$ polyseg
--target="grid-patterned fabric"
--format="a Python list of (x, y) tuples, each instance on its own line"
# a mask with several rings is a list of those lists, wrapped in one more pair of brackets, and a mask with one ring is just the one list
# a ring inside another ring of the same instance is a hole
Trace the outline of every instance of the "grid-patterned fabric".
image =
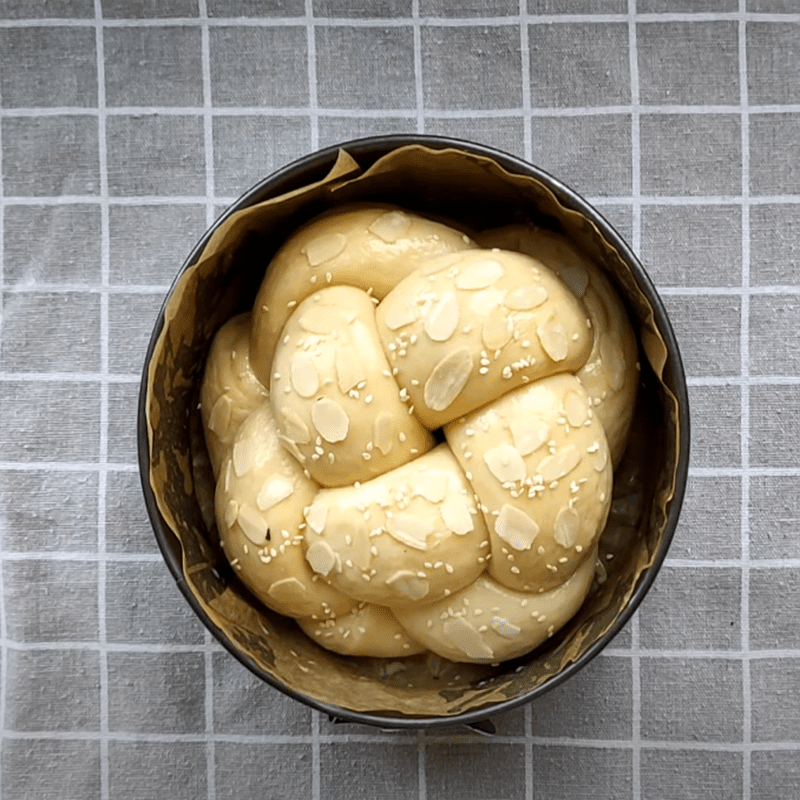
[[(0, 798), (74, 799), (375, 798), (780, 798), (800, 797), (800, 346), (800, 6), (792, 0), (158, 0), (0, 0), (0, 558)], [(528, 707), (495, 719), (499, 734), (490, 739), (462, 729), (418, 735), (335, 724), (255, 680), (213, 641), (184, 603), (157, 552), (139, 490), (135, 450), (135, 406), (141, 363), (155, 314), (186, 253), (221, 210), (260, 177), (318, 147), (367, 134), (399, 131), (438, 133), (474, 139), (524, 157), (561, 178), (594, 202), (640, 254), (665, 299), (683, 349), (694, 413), (689, 492), (669, 560), (633, 621), (582, 674)]]

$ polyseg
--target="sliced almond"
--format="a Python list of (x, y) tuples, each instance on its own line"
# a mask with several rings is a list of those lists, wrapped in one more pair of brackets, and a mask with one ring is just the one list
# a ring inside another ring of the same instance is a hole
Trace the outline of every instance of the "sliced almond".
[(537, 327), (537, 332), (542, 348), (552, 361), (557, 362), (563, 361), (567, 357), (569, 350), (569, 342), (567, 334), (562, 323), (555, 316), (551, 316)]
[(459, 323), (460, 313), (458, 302), (453, 292), (448, 292), (436, 302), (426, 316), (424, 323), (424, 331), (431, 340), (439, 342), (447, 341), (454, 333)]
[(462, 498), (451, 493), (440, 507), (440, 512), (444, 522), (448, 529), (459, 536), (469, 534), (474, 528), (474, 523), (468, 506)]
[(420, 484), (416, 489), (415, 494), (423, 497), (432, 503), (440, 503), (446, 497), (448, 486), (448, 480), (447, 476), (441, 473), (435, 474), (425, 474), (421, 476)]
[(491, 623), (492, 629), (504, 638), (511, 639), (515, 638), (520, 634), (521, 630), (520, 628), (504, 618), (498, 616), (494, 616)]
[(340, 347), (336, 350), (335, 363), (338, 387), (343, 394), (347, 394), (352, 389), (367, 377), (362, 359), (353, 347), (345, 345)]
[(584, 398), (579, 395), (575, 392), (569, 392), (564, 401), (564, 409), (567, 420), (571, 426), (576, 428), (582, 425), (586, 421), (588, 414), (588, 406)]
[(379, 217), (368, 226), (368, 231), (376, 236), (388, 244), (392, 244), (405, 235), (411, 227), (412, 221), (408, 215), (401, 211), (389, 211)]
[(433, 531), (430, 523), (410, 514), (398, 513), (388, 518), (386, 522), (386, 529), (393, 538), (401, 543), (421, 551), (427, 550), (426, 538)]
[(550, 427), (544, 420), (535, 418), (520, 419), (512, 421), (509, 426), (514, 444), (521, 456), (526, 456), (534, 452), (550, 438)]
[(386, 580), (386, 584), (394, 589), (395, 593), (411, 600), (420, 600), (424, 598), (429, 594), (430, 588), (429, 581), (425, 578), (421, 578), (415, 573), (409, 570), (399, 570)]
[(362, 527), (361, 529), (354, 527), (351, 540), (351, 545), (348, 554), (355, 565), (365, 573), (369, 568), (373, 555), (371, 551), (371, 543), (368, 530)]
[(233, 408), (233, 404), (230, 397), (226, 394), (222, 394), (217, 400), (212, 408), (208, 418), (208, 428), (213, 432), (219, 434), (223, 434), (227, 429), (230, 424)]
[(471, 297), (469, 303), (469, 310), (478, 316), (483, 318), (489, 315), (493, 310), (501, 305), (506, 294), (506, 290), (491, 288), (474, 292)]
[(450, 353), (439, 361), (432, 371), (424, 387), (424, 401), (429, 408), (435, 411), (442, 411), (449, 407), (457, 397), (468, 380), (473, 366), (472, 356), (468, 348), (461, 348)]
[(288, 406), (285, 406), (280, 409), (280, 413), (283, 420), (283, 426), (287, 437), (297, 444), (308, 444), (311, 440), (311, 435), (304, 421), (296, 411)]
[(311, 267), (315, 267), (331, 260), (343, 252), (347, 244), (347, 237), (343, 234), (339, 232), (330, 234), (324, 234), (315, 238), (303, 247), (301, 252), (306, 255), (308, 262)]
[(573, 547), (577, 539), (580, 529), (580, 517), (577, 511), (569, 506), (565, 506), (557, 514), (554, 527), (554, 540), (560, 545), (565, 548), (569, 548)]
[(469, 658), (482, 660), (494, 658), (494, 652), (483, 639), (482, 635), (462, 617), (452, 617), (443, 622), (443, 633), (451, 643)]
[(603, 472), (608, 464), (608, 455), (609, 455), (607, 447), (601, 446), (594, 455), (594, 460), (593, 464), (594, 468), (597, 472)]
[(332, 571), (337, 562), (337, 555), (327, 541), (323, 540), (319, 540), (312, 543), (308, 548), (306, 555), (306, 559), (314, 572), (326, 576)]
[(275, 601), (288, 606), (302, 602), (306, 599), (307, 590), (305, 585), (297, 577), (287, 577), (272, 584), (268, 590), (268, 593)]
[(265, 481), (261, 489), (257, 498), (257, 505), (260, 510), (265, 511), (271, 508), (292, 495), (294, 490), (292, 481), (281, 475), (274, 474)]
[(319, 375), (310, 354), (301, 352), (295, 354), (292, 358), (290, 370), (291, 382), (293, 388), (301, 397), (308, 398), (316, 394), (319, 387)]
[(530, 549), (539, 532), (539, 526), (530, 516), (520, 509), (509, 504), (504, 504), (495, 521), (495, 531), (499, 538), (516, 550), (521, 551)]
[(538, 471), (546, 485), (565, 476), (577, 466), (581, 459), (581, 455), (577, 447), (573, 445), (567, 445), (556, 452), (554, 455), (546, 457), (540, 464)]
[(505, 316), (500, 308), (495, 308), (490, 313), (485, 320), (482, 329), (482, 340), (487, 350), (492, 351), (500, 350), (503, 347), (511, 340), (513, 333), (513, 322), (511, 318)]
[(525, 311), (531, 310), (543, 304), (548, 298), (548, 293), (547, 289), (539, 284), (529, 284), (529, 285), (518, 287), (509, 291), (505, 296), (503, 303), (506, 307), (512, 310)]
[(483, 459), (493, 476), (502, 483), (523, 481), (527, 474), (525, 463), (520, 453), (515, 446), (502, 444), (484, 453)]
[(382, 411), (376, 416), (373, 427), (373, 440), (374, 444), (383, 455), (387, 455), (392, 450), (395, 427), (394, 417), (390, 412)]
[(489, 287), (504, 274), (504, 269), (498, 261), (486, 258), (474, 261), (461, 267), (455, 281), (458, 289), (467, 290), (477, 290)]
[(309, 528), (318, 534), (321, 534), (325, 527), (327, 521), (328, 507), (323, 503), (317, 503), (313, 504), (304, 510), (304, 517)]
[(237, 440), (234, 444), (232, 454), (233, 467), (237, 477), (242, 477), (250, 472), (257, 464), (259, 452), (259, 445), (257, 439), (251, 438)]
[(313, 424), (323, 439), (330, 443), (334, 443), (342, 441), (347, 437), (350, 420), (344, 409), (335, 401), (329, 398), (321, 397), (313, 404), (311, 414)]
[(239, 506), (236, 520), (247, 538), (253, 543), (257, 545), (262, 545), (266, 540), (268, 530), (268, 526), (266, 520), (260, 512), (248, 504), (244, 503)]
[(235, 500), (232, 499), (228, 501), (225, 509), (224, 518), (226, 527), (229, 528), (235, 523), (238, 515), (239, 505)]
[(384, 319), (386, 326), (391, 330), (396, 330), (406, 326), (416, 321), (419, 315), (418, 307), (414, 304), (413, 299), (401, 294), (396, 296), (391, 293), (385, 302), (387, 303)]

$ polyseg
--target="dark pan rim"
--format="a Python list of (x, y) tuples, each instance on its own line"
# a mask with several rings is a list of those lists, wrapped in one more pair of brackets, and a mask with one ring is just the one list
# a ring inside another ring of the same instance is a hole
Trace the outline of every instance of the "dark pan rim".
[[(462, 725), (473, 726), (495, 715), (512, 710), (531, 701), (564, 682), (584, 667), (603, 650), (627, 623), (649, 590), (662, 566), (678, 523), (688, 475), (690, 431), (689, 401), (684, 369), (677, 340), (663, 303), (648, 274), (626, 242), (598, 211), (573, 190), (543, 170), (514, 156), (487, 146), (452, 138), (419, 134), (395, 134), (354, 140), (326, 148), (294, 161), (257, 183), (232, 204), (208, 229), (195, 246), (174, 279), (157, 317), (145, 357), (139, 394), (137, 418), (137, 437), (140, 480), (150, 521), (161, 553), (181, 592), (197, 616), (227, 651), (258, 677), (283, 693), (327, 715), (337, 721), (364, 724), (386, 729), (433, 729)], [(492, 159), (507, 171), (536, 178), (549, 188), (562, 206), (580, 213), (593, 222), (605, 239), (614, 247), (631, 270), (641, 291), (652, 306), (654, 317), (670, 355), (662, 377), (678, 402), (679, 451), (674, 495), (669, 505), (663, 538), (652, 564), (640, 578), (626, 606), (610, 630), (588, 648), (579, 658), (543, 684), (517, 697), (453, 716), (420, 717), (355, 711), (321, 702), (296, 692), (262, 670), (234, 646), (207, 615), (185, 582), (177, 541), (158, 508), (149, 480), (150, 469), (149, 442), (146, 417), (147, 375), (157, 341), (163, 328), (165, 308), (183, 273), (197, 262), (213, 233), (223, 220), (240, 210), (323, 178), (333, 165), (340, 150), (346, 150), (362, 166), (368, 166), (391, 150), (408, 145), (420, 145), (436, 150), (455, 148)]]

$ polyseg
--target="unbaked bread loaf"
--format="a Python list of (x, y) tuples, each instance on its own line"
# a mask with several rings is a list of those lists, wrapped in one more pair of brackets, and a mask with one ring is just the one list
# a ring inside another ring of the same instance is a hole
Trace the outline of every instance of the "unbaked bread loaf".
[[(598, 543), (610, 509), (614, 467), (624, 450), (638, 381), (635, 339), (623, 307), (603, 273), (558, 235), (515, 226), (475, 236), (481, 247), (462, 232), (391, 206), (364, 205), (328, 212), (291, 235), (269, 267), (249, 320), (241, 318), (220, 330), (209, 357), (201, 403), (209, 448), (218, 454), (217, 521), (225, 553), (245, 585), (269, 608), (296, 619), (309, 638), (339, 654), (396, 658), (429, 650), (449, 660), (490, 664), (519, 656), (543, 643), (573, 616), (590, 590), (596, 570)], [(236, 396), (242, 401), (235, 414), (227, 406)]]

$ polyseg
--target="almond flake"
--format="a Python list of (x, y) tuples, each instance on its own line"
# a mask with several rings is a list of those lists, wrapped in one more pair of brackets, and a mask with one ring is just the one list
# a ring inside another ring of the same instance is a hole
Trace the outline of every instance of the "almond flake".
[(438, 474), (426, 474), (421, 477), (421, 483), (417, 488), (415, 494), (423, 497), (431, 503), (440, 503), (446, 497), (448, 486), (448, 479), (446, 475), (440, 473)]
[(521, 632), (520, 628), (502, 617), (496, 616), (492, 618), (491, 627), (502, 637), (510, 639), (516, 638)]
[(360, 383), (366, 379), (366, 374), (362, 360), (353, 348), (348, 346), (342, 346), (337, 349), (335, 357), (335, 365), (338, 385), (341, 392), (346, 394)]
[(386, 584), (394, 589), (395, 593), (412, 600), (420, 600), (424, 598), (428, 595), (430, 588), (428, 579), (420, 578), (417, 574), (409, 570), (399, 570), (386, 580)]
[(263, 485), (257, 498), (257, 505), (262, 511), (266, 511), (292, 495), (294, 490), (292, 481), (279, 474), (273, 474)]
[(548, 298), (548, 293), (545, 287), (537, 284), (531, 284), (510, 290), (505, 296), (503, 303), (506, 307), (512, 310), (527, 311), (535, 308), (543, 304)]
[(387, 455), (391, 450), (393, 446), (394, 422), (394, 418), (391, 413), (384, 411), (378, 414), (374, 421), (373, 430), (373, 440), (374, 444), (383, 455)]
[(482, 340), (486, 348), (490, 351), (494, 351), (499, 350), (512, 339), (513, 331), (513, 321), (509, 318), (505, 316), (499, 308), (495, 308), (488, 316), (484, 322), (482, 330)]
[(323, 439), (330, 443), (334, 443), (342, 441), (347, 437), (350, 421), (346, 412), (337, 402), (325, 397), (321, 397), (313, 404), (311, 414), (313, 424)]
[(273, 583), (268, 590), (268, 595), (277, 602), (284, 604), (288, 606), (295, 605), (306, 600), (307, 591), (305, 586), (297, 577), (288, 577)]
[(309, 527), (318, 534), (321, 534), (325, 527), (327, 519), (328, 509), (327, 505), (318, 502), (313, 504), (304, 510), (304, 517)]
[(400, 513), (387, 518), (386, 529), (393, 538), (401, 543), (421, 551), (427, 550), (426, 538), (432, 531), (431, 524), (412, 515)]
[(452, 352), (439, 361), (432, 371), (424, 387), (424, 399), (427, 406), (434, 411), (442, 411), (449, 407), (457, 397), (468, 380), (473, 366), (472, 356), (468, 348), (462, 348)]
[(301, 397), (308, 398), (313, 396), (317, 391), (319, 387), (319, 376), (312, 358), (308, 354), (300, 352), (294, 355), (291, 362), (291, 382), (294, 389)]
[(474, 528), (474, 523), (468, 506), (460, 497), (451, 494), (440, 507), (440, 512), (447, 528), (458, 536), (469, 534)]
[(560, 545), (565, 548), (569, 548), (573, 547), (577, 539), (580, 528), (580, 519), (579, 515), (575, 509), (565, 505), (557, 514), (554, 527), (554, 540)]
[(623, 387), (625, 380), (625, 359), (621, 347), (616, 346), (609, 334), (605, 334), (600, 338), (599, 348), (601, 360), (610, 386), (613, 390), (618, 391)]
[(239, 508), (237, 516), (237, 522), (247, 538), (254, 544), (261, 545), (266, 541), (268, 526), (266, 521), (261, 513), (248, 504), (242, 504)]
[[(492, 310), (500, 306), (507, 291), (493, 288), (488, 289), (477, 291), (471, 295), (469, 302), (469, 310), (479, 317), (484, 318), (490, 314)], [(464, 333), (469, 333), (472, 329), (473, 325), (468, 325), (463, 328)]]
[(232, 401), (227, 394), (223, 394), (216, 401), (209, 415), (208, 422), (208, 428), (213, 432), (223, 435), (230, 424), (233, 407)]
[(594, 456), (594, 469), (598, 472), (603, 472), (607, 466), (608, 460), (608, 449), (605, 447), (601, 447)]
[(424, 321), (424, 331), (431, 340), (439, 342), (447, 341), (454, 333), (459, 323), (460, 313), (458, 302), (453, 292), (447, 292), (430, 310)]
[(509, 504), (504, 504), (495, 522), (495, 531), (498, 537), (514, 549), (520, 551), (530, 549), (539, 532), (538, 524), (522, 510)]
[(443, 624), (443, 633), (457, 648), (471, 659), (487, 660), (494, 658), (494, 651), (485, 643), (481, 634), (462, 617), (454, 617), (446, 620)]
[(348, 323), (355, 318), (354, 314), (343, 309), (325, 305), (314, 305), (302, 314), (299, 320), (300, 326), (305, 332), (322, 335), (328, 335), (344, 324)]
[(350, 554), (355, 565), (357, 567), (364, 572), (369, 569), (371, 561), (373, 555), (369, 538), (369, 532), (362, 523), (360, 528), (355, 529), (350, 548)]
[(225, 509), (224, 519), (226, 527), (230, 528), (236, 521), (239, 509), (239, 505), (235, 500), (230, 499)]
[(324, 234), (315, 238), (301, 249), (306, 256), (310, 266), (315, 267), (331, 260), (343, 252), (347, 244), (347, 237), (343, 234), (339, 232), (331, 234)]
[(388, 244), (393, 243), (406, 234), (411, 227), (412, 221), (408, 215), (401, 211), (391, 211), (382, 215), (369, 225), (367, 230)]
[(393, 331), (406, 326), (416, 321), (418, 317), (418, 308), (413, 302), (409, 302), (409, 298), (398, 295), (390, 294), (386, 301), (387, 303), (384, 317), (384, 321), (387, 327)]
[(480, 259), (467, 264), (461, 267), (455, 282), (458, 289), (467, 290), (475, 290), (484, 289), (490, 286), (504, 274), (504, 269), (500, 263), (491, 259)]
[(509, 428), (516, 448), (522, 456), (526, 456), (534, 452), (550, 438), (550, 426), (543, 420), (534, 417), (510, 422)]
[(326, 540), (321, 541), (316, 541), (308, 547), (306, 554), (306, 559), (315, 573), (327, 576), (337, 564), (337, 555)]
[(564, 403), (564, 409), (567, 420), (572, 427), (576, 428), (582, 425), (587, 419), (588, 406), (583, 398), (575, 392), (569, 392), (566, 397)]
[(234, 444), (232, 454), (232, 459), (235, 473), (237, 477), (242, 477), (250, 472), (257, 464), (259, 449), (258, 440), (252, 438), (237, 440)]
[(527, 474), (525, 463), (519, 451), (513, 445), (502, 444), (486, 452), (483, 457), (487, 466), (496, 479), (502, 483), (523, 481)]
[(542, 347), (546, 354), (555, 362), (563, 361), (567, 357), (569, 349), (569, 343), (568, 338), (562, 323), (553, 316), (550, 316), (547, 320), (538, 326), (537, 331)]
[(538, 470), (545, 484), (558, 480), (566, 475), (570, 472), (577, 466), (581, 459), (581, 455), (577, 447), (573, 445), (569, 445), (557, 451), (554, 455), (546, 457), (540, 464)]

